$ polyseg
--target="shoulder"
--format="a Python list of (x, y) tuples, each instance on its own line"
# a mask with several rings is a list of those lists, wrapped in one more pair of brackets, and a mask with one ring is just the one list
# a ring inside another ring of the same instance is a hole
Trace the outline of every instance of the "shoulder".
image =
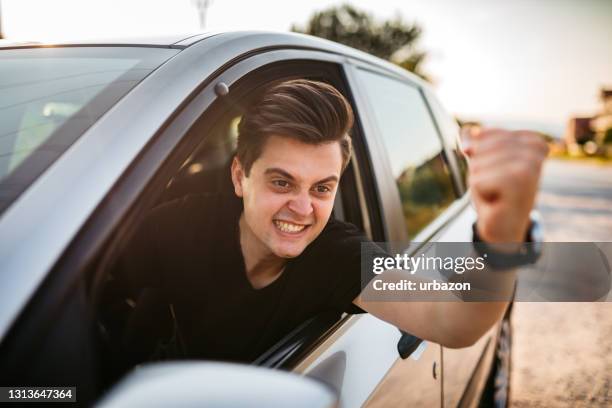
[(370, 242), (369, 238), (353, 224), (337, 220), (331, 219), (327, 224), (321, 233), (311, 244), (308, 249), (310, 254), (324, 255), (330, 253), (347, 255), (350, 253), (360, 254), (361, 242)]
[(309, 246), (305, 252), (305, 255), (314, 257), (321, 263), (330, 262), (333, 264), (341, 259), (345, 262), (360, 262), (362, 251), (371, 254), (386, 254), (385, 250), (376, 243), (371, 240), (365, 233), (353, 224), (337, 220), (331, 219), (321, 233)]
[[(307, 276), (310, 283), (318, 291), (318, 295), (325, 300), (327, 309), (354, 313), (357, 311), (351, 308), (352, 301), (361, 292), (361, 252), (363, 243), (371, 243), (370, 239), (359, 228), (352, 224), (336, 220), (330, 220), (322, 232), (303, 253), (302, 259), (309, 272)], [(327, 291), (321, 289), (327, 287)]]
[(318, 238), (322, 240), (329, 240), (340, 241), (340, 243), (353, 242), (364, 242), (369, 240), (365, 233), (353, 224), (333, 219), (331, 219), (326, 226)]

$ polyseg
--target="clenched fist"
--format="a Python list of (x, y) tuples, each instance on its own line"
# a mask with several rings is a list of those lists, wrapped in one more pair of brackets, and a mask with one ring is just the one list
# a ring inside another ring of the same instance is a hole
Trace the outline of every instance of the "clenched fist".
[(484, 129), (471, 128), (469, 132), (468, 142), (464, 144), (464, 150), (470, 159), (469, 172), (469, 183), (473, 200), (478, 216), (476, 227), (481, 238), (486, 242), (495, 243), (523, 242), (530, 224), (529, 214), (534, 204), (543, 162), (548, 152), (548, 147), (543, 138), (536, 133), (528, 131), (508, 131), (500, 129)]

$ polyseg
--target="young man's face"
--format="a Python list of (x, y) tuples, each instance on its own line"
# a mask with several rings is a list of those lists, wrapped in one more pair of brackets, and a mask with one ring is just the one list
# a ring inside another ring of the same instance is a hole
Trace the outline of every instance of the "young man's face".
[(263, 255), (273, 255), (284, 258), (292, 258), (298, 256), (320, 233), (326, 224), (330, 216), (341, 173), (342, 161), (341, 149), (338, 142), (315, 145), (306, 144), (287, 137), (271, 136), (267, 141), (260, 156), (252, 165), (249, 176), (247, 178), (239, 162), (236, 158), (232, 166), (232, 176), (236, 194), (244, 199), (244, 225), (249, 231), (241, 231), (241, 236), (245, 236), (254, 241), (249, 244)]

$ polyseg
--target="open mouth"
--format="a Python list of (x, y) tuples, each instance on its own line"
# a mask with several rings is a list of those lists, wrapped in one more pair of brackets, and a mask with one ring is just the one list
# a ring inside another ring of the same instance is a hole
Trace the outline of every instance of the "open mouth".
[(278, 220), (273, 221), (277, 229), (284, 233), (289, 234), (298, 234), (305, 230), (310, 225), (298, 224), (286, 221)]

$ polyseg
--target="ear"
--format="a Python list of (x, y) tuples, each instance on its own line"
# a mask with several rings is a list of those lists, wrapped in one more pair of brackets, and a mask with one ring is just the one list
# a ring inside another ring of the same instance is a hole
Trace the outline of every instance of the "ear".
[(244, 177), (245, 177), (243, 169), (241, 164), (236, 155), (233, 159), (231, 167), (231, 176), (234, 187), (235, 194), (239, 197), (243, 197), (243, 193), (242, 182)]

